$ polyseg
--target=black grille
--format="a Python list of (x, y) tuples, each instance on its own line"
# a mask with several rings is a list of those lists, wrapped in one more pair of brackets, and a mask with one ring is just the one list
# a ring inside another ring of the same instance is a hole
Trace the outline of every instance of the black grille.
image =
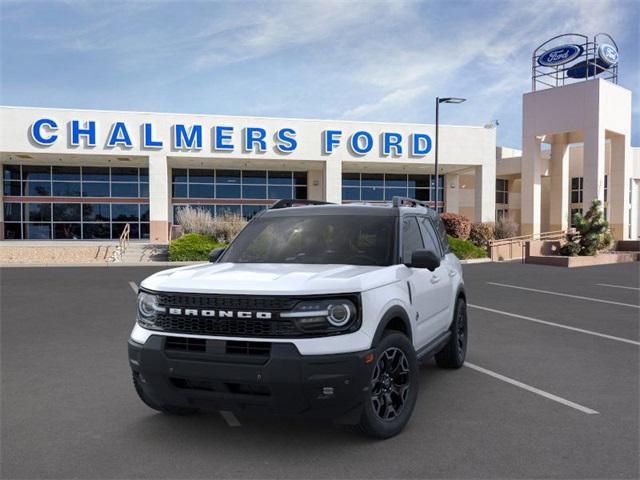
[(166, 337), (165, 349), (168, 350), (182, 351), (195, 352), (206, 352), (206, 340), (186, 337)]
[(298, 336), (302, 334), (290, 320), (253, 319), (218, 319), (188, 316), (181, 316), (161, 314), (156, 317), (155, 326), (167, 332), (195, 334), (217, 336), (260, 337), (287, 337)]
[(194, 294), (165, 293), (159, 295), (159, 302), (161, 306), (188, 308), (218, 309), (258, 311), (282, 311), (292, 309), (299, 300), (291, 297), (265, 296), (238, 296)]
[(260, 356), (270, 356), (271, 345), (270, 343), (262, 342), (231, 341), (230, 341), (226, 341), (226, 353), (228, 354)]

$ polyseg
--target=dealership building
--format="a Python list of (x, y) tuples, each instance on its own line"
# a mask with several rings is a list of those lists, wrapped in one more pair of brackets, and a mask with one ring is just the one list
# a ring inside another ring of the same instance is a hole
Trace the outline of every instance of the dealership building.
[[(189, 204), (217, 215), (230, 212), (250, 218), (280, 198), (321, 200), (331, 202), (385, 202), (398, 195), (425, 201), (438, 210), (462, 214), (477, 222), (508, 216), (521, 226), (522, 235), (568, 229), (573, 213), (585, 210), (596, 197), (602, 201), (614, 235), (618, 240), (640, 237), (640, 150), (631, 146), (631, 92), (617, 84), (617, 74), (607, 77), (596, 72), (579, 81), (558, 83), (558, 71), (567, 71), (548, 48), (533, 56), (550, 58), (549, 74), (534, 62), (532, 91), (523, 96), (523, 150), (496, 146), (495, 126), (438, 126), (439, 178), (434, 177), (435, 125), (410, 124), (40, 108), (0, 107), (0, 163), (2, 167), (0, 237), (5, 240), (102, 240), (118, 238), (128, 223), (132, 238), (160, 244), (169, 241), (177, 210)], [(555, 86), (544, 83), (547, 77), (555, 79)], [(581, 51), (596, 48), (587, 42)]]

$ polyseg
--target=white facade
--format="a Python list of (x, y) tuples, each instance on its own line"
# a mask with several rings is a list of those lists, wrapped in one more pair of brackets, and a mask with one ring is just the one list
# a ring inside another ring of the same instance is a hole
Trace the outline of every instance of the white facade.
[[(260, 193), (258, 198), (246, 198), (242, 195), (176, 198), (177, 187), (172, 192), (173, 173), (187, 169), (210, 169), (281, 172), (306, 172), (304, 190), (306, 198), (340, 203), (348, 174), (359, 174), (361, 196), (382, 189), (387, 196), (416, 186), (414, 176), (434, 174), (434, 125), (405, 124), (150, 113), (11, 107), (0, 107), (0, 164), (21, 166), (24, 176), (15, 180), (16, 171), (6, 173), (2, 201), (21, 213), (20, 221), (13, 212), (11, 220), (3, 217), (5, 231), (17, 232), (15, 223), (23, 222), (23, 235), (29, 224), (33, 224), (30, 232), (46, 235), (48, 221), (52, 239), (58, 226), (63, 238), (69, 231), (78, 232), (74, 219), (55, 219), (57, 204), (65, 204), (75, 216), (83, 204), (139, 204), (141, 218), (148, 202), (148, 226), (139, 219), (151, 242), (167, 242), (173, 217), (172, 204), (235, 205), (267, 205), (277, 198)], [(444, 209), (459, 211), (458, 174), (464, 171), (473, 171), (474, 221), (492, 221), (495, 214), (495, 130), (479, 127), (441, 125), (439, 135), (439, 173), (444, 176)], [(138, 198), (112, 195), (119, 181), (118, 172), (124, 168), (138, 168)], [(61, 167), (112, 167), (107, 177), (117, 184), (107, 188), (108, 196), (100, 189), (103, 178), (81, 174), (72, 168), (64, 171)], [(42, 204), (52, 203), (51, 219), (37, 211), (33, 220), (29, 216), (29, 204)], [(385, 174), (374, 186), (365, 186), (365, 178), (374, 178), (376, 174)], [(36, 165), (57, 167), (46, 174), (29, 168)], [(402, 174), (408, 178), (409, 187), (402, 187)], [(68, 187), (59, 195), (55, 194), (56, 186)], [(148, 200), (142, 193), (148, 186)], [(298, 177), (293, 173), (294, 190)]]

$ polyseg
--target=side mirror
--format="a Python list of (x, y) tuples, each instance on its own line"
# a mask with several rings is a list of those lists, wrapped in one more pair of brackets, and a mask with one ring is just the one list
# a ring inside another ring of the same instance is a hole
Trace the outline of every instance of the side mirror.
[(429, 270), (429, 271), (433, 271), (440, 266), (441, 262), (440, 256), (432, 250), (426, 249), (419, 249), (414, 251), (412, 255), (411, 262), (408, 266), (414, 268), (425, 268)]
[(225, 252), (226, 248), (222, 247), (220, 247), (212, 250), (209, 255), (209, 262), (211, 263), (215, 263), (219, 259), (221, 255)]

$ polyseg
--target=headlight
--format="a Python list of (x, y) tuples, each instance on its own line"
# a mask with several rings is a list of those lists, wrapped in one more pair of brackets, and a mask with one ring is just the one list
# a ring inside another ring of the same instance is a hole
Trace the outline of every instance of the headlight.
[(333, 299), (324, 299), (305, 301), (299, 302), (292, 311), (279, 314), (281, 318), (291, 318), (301, 330), (310, 333), (331, 332), (343, 332), (357, 326), (356, 324), (358, 317), (357, 307), (352, 300), (344, 298), (337, 298)]
[(144, 328), (148, 328), (153, 329), (158, 327), (155, 326), (156, 314), (165, 312), (165, 308), (158, 305), (158, 296), (142, 291), (138, 293), (137, 304), (137, 313), (138, 311), (137, 319), (139, 324)]

